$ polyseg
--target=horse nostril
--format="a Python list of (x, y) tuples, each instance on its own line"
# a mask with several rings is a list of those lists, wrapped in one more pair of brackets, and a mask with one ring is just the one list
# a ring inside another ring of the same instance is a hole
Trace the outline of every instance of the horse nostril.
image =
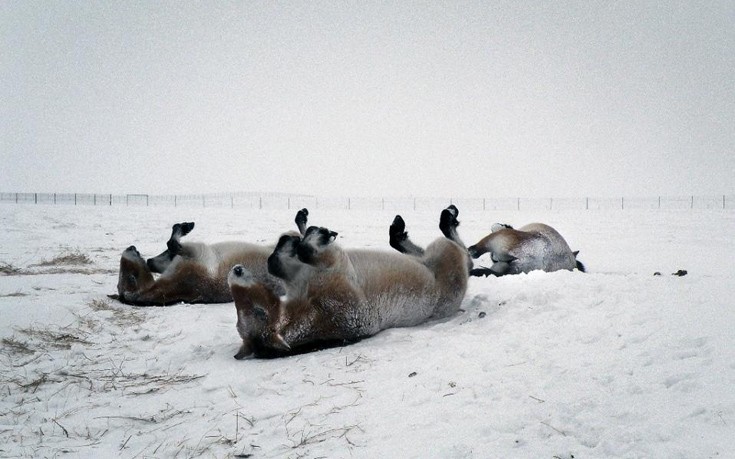
[(243, 270), (242, 266), (238, 265), (233, 268), (233, 272), (237, 277), (241, 277), (243, 274)]

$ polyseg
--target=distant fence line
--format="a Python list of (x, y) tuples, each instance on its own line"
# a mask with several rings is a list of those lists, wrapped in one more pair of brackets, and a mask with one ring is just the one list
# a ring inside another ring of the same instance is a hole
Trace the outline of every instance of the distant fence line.
[(360, 197), (325, 197), (298, 195), (241, 193), (200, 195), (96, 194), (66, 193), (0, 193), (0, 203), (60, 205), (125, 206), (211, 207), (220, 208), (281, 209), (315, 208), (351, 210), (430, 210), (454, 204), (463, 209), (472, 210), (570, 210), (641, 209), (735, 209), (735, 195), (699, 196), (673, 196), (601, 198), (590, 197), (576, 198), (463, 198), (401, 197), (382, 198)]

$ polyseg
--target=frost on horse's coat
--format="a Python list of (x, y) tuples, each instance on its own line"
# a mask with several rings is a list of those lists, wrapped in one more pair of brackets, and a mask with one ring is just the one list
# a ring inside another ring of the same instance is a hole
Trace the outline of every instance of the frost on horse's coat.
[(564, 238), (553, 228), (541, 223), (533, 223), (524, 226), (519, 229), (515, 229), (507, 225), (494, 224), (491, 233), (472, 246), (468, 250), (472, 258), (477, 258), (486, 253), (490, 253), (493, 264), (491, 268), (479, 268), (471, 270), (471, 275), (480, 276), (527, 273), (534, 270), (553, 271), (578, 269), (584, 272), (584, 265), (575, 259), (578, 252), (572, 252)]
[(468, 278), (468, 257), (466, 249), (458, 243), (447, 238), (437, 239), (419, 256), (372, 250), (345, 250), (333, 242), (337, 234), (325, 228), (310, 227), (302, 238), (283, 235), (269, 260), (269, 271), (282, 279), (286, 283), (287, 296), (281, 299), (255, 279), (254, 275), (242, 266), (235, 266), (230, 273), (229, 281), (238, 317), (237, 328), (243, 343), (235, 358), (241, 359), (251, 355), (266, 357), (284, 355), (357, 340), (371, 336), (386, 328), (414, 326), (432, 319), (446, 317), (458, 311), (466, 291)]

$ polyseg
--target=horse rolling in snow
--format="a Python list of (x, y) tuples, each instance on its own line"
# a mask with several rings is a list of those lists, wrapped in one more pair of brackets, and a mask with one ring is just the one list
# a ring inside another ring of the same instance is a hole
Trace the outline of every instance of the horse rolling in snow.
[[(282, 282), (267, 272), (267, 260), (274, 247), (242, 242), (225, 242), (210, 244), (195, 242), (181, 242), (181, 238), (189, 233), (195, 227), (193, 222), (173, 224), (171, 237), (167, 243), (167, 250), (155, 257), (144, 260), (134, 245), (129, 247), (122, 253), (117, 289), (119, 294), (110, 296), (128, 304), (143, 306), (162, 306), (181, 302), (190, 303), (224, 303), (233, 301), (227, 278), (230, 268), (236, 264), (248, 267), (258, 280), (278, 294), (282, 294), (284, 290)], [(297, 214), (296, 222), (301, 232), (305, 231), (305, 219), (308, 211), (304, 209)], [(161, 274), (156, 279), (154, 273)]]
[(491, 233), (472, 246), (468, 250), (472, 258), (477, 258), (489, 251), (493, 264), (490, 268), (478, 268), (470, 270), (470, 275), (474, 276), (503, 275), (525, 273), (535, 270), (542, 270), (548, 272), (577, 269), (582, 272), (586, 271), (584, 265), (576, 259), (578, 252), (572, 252), (564, 238), (553, 228), (547, 225), (539, 223), (534, 223), (523, 226), (519, 229), (515, 229), (508, 225), (500, 224), (493, 225)]
[(401, 234), (405, 245), (412, 248), (412, 253), (403, 254), (365, 249), (345, 250), (335, 243), (337, 233), (326, 228), (309, 227), (303, 237), (283, 234), (268, 261), (269, 272), (285, 281), (287, 293), (283, 299), (265, 285), (246, 267), (238, 265), (230, 271), (229, 282), (237, 311), (237, 330), (243, 342), (235, 358), (242, 359), (251, 355), (258, 357), (274, 357), (352, 342), (371, 336), (387, 328), (416, 326), (429, 320), (447, 317), (459, 310), (467, 288), (469, 259), (466, 249), (456, 234), (457, 220), (449, 209), (442, 211), (440, 226), (446, 238), (437, 239), (424, 249), (409, 241), (401, 216), (397, 216), (391, 227), (391, 233)]

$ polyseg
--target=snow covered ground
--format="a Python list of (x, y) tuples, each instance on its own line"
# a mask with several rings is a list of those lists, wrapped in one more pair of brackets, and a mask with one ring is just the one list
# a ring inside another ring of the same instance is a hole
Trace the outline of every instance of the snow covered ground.
[[(462, 313), (445, 321), (408, 329), (392, 329), (353, 345), (279, 360), (233, 360), (239, 344), (233, 304), (133, 308), (106, 298), (115, 291), (120, 252), (134, 243), (145, 257), (163, 251), (172, 223), (191, 219), (198, 224), (188, 239), (210, 242), (235, 239), (272, 243), (283, 230), (292, 229), (294, 211), (145, 207), (88, 207), (4, 204), (0, 212), (0, 457), (290, 457), (585, 458), (589, 457), (706, 458), (735, 456), (735, 212), (701, 210), (460, 212), (460, 233), (468, 245), (487, 233), (495, 221), (519, 225), (540, 220), (557, 228), (588, 267), (589, 273), (565, 272), (471, 279)], [(339, 231), (342, 246), (387, 248), (387, 231), (395, 212), (311, 210), (311, 222)], [(431, 212), (402, 211), (413, 240), (426, 244), (438, 235), (439, 207)], [(684, 278), (670, 275), (681, 268), (689, 272)]]

